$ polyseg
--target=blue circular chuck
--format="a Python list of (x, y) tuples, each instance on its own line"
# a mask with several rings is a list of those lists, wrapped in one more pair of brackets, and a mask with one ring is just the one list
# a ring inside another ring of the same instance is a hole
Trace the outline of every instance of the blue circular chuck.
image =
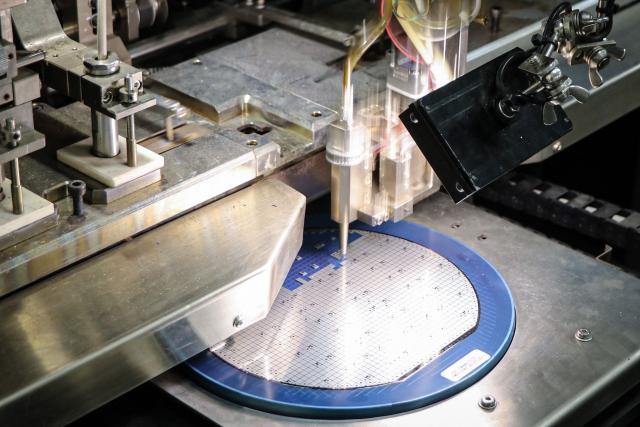
[[(185, 365), (195, 379), (204, 387), (222, 397), (248, 407), (289, 416), (325, 419), (353, 419), (388, 415), (411, 410), (441, 401), (465, 389), (483, 377), (498, 363), (509, 347), (515, 330), (515, 309), (511, 294), (503, 278), (487, 261), (470, 248), (448, 236), (416, 224), (405, 221), (373, 227), (360, 223), (353, 224), (352, 229), (398, 237), (430, 249), (445, 258), (464, 274), (473, 287), (478, 301), (478, 320), (476, 326), (445, 349), (436, 357), (399, 381), (380, 385), (342, 389), (304, 387), (262, 378), (233, 366), (210, 351), (203, 352), (187, 361)], [(300, 262), (313, 253), (317, 256), (319, 245), (305, 232), (303, 247), (287, 278), (282, 292), (289, 292), (292, 283), (300, 283)], [(335, 224), (325, 218), (307, 219), (307, 230), (334, 228)], [(338, 241), (321, 248), (326, 257), (335, 257)]]

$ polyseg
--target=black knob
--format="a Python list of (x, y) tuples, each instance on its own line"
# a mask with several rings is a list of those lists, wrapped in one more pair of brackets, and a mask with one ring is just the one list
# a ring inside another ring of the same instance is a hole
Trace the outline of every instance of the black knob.
[(70, 194), (72, 198), (73, 206), (73, 216), (82, 216), (84, 213), (83, 201), (83, 197), (86, 192), (86, 185), (84, 181), (80, 180), (72, 180), (68, 185), (68, 189)]

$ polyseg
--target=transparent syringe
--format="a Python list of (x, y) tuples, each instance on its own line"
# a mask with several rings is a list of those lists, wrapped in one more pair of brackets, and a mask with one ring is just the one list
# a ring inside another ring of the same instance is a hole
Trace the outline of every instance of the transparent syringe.
[[(413, 143), (397, 118), (398, 109), (458, 76), (465, 69), (468, 25), (478, 13), (480, 0), (382, 0), (378, 5), (379, 15), (364, 25), (352, 44), (344, 64), (341, 118), (331, 126), (327, 148), (327, 159), (332, 166), (331, 185), (332, 219), (340, 224), (340, 251), (344, 257), (347, 252), (349, 224), (359, 218), (374, 225), (390, 219), (398, 220), (412, 212), (412, 203), (425, 195), (424, 187), (437, 187), (437, 180), (419, 152), (413, 149)], [(352, 73), (357, 63), (368, 48), (387, 30), (400, 52), (392, 57), (394, 62), (405, 50), (390, 31), (392, 22), (405, 33), (404, 42), (415, 55), (404, 58), (417, 64), (410, 70), (419, 70), (420, 75), (416, 80), (431, 83), (420, 85), (417, 93), (397, 92), (397, 75), (394, 82), (387, 81), (387, 89), (382, 96), (368, 97), (378, 102), (381, 97), (384, 101), (376, 105), (369, 102), (360, 102), (362, 97), (354, 96)], [(383, 109), (382, 119), (371, 120), (371, 112)], [(387, 169), (376, 165), (383, 162)], [(381, 168), (379, 173), (374, 174), (376, 167)]]

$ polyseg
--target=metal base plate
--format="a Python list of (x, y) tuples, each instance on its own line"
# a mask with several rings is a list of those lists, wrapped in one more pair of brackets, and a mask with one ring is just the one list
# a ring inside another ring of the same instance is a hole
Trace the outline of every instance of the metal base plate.
[(338, 254), (337, 231), (326, 220), (313, 220), (307, 224), (303, 246), (267, 318), (186, 363), (205, 387), (243, 405), (286, 415), (323, 418), (358, 418), (401, 412), (439, 401), (465, 388), (485, 375), (500, 359), (510, 343), (515, 324), (514, 305), (509, 291), (500, 275), (476, 253), (452, 239), (423, 227), (407, 223), (388, 224), (374, 228), (359, 224), (351, 232), (349, 257), (342, 260)]
[[(10, 234), (30, 226), (48, 217), (53, 217), (55, 213), (55, 206), (50, 202), (41, 197), (24, 187), (22, 187), (23, 205), (23, 213), (18, 215), (13, 213), (12, 201), (11, 182), (10, 178), (5, 178), (1, 184), (5, 198), (0, 201), (0, 248), (5, 239), (10, 238)], [(24, 233), (28, 235), (31, 233)], [(18, 237), (25, 237), (23, 235)]]

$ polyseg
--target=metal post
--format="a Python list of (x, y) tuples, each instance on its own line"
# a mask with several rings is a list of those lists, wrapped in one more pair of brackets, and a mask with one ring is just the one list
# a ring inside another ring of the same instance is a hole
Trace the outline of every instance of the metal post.
[(19, 162), (17, 158), (10, 161), (11, 181), (11, 186), (12, 202), (13, 214), (19, 215), (23, 213), (23, 196), (20, 177)]
[(107, 6), (107, 0), (97, 0), (97, 43), (98, 59), (101, 60), (107, 59), (108, 54), (107, 37), (107, 19), (108, 15)]
[(118, 134), (117, 121), (95, 110), (91, 110), (91, 116), (92, 120), (93, 154), (99, 157), (104, 157), (108, 158), (117, 156), (119, 153)]
[[(11, 181), (12, 206), (14, 214), (19, 215), (23, 213), (24, 206), (23, 201), (23, 196), (18, 157), (9, 162)], [(16, 148), (21, 139), (21, 133), (19, 129), (17, 129), (15, 121), (13, 118), (6, 118), (4, 129), (3, 128), (4, 139), (8, 141), (9, 148)]]
[(137, 166), (137, 150), (135, 132), (135, 119), (133, 114), (127, 117), (127, 164), (129, 167), (133, 167)]
[[(92, 150), (94, 155), (107, 158), (114, 157), (119, 154), (119, 142), (117, 122), (118, 121), (92, 109), (92, 129), (93, 143)], [(108, 57), (107, 22), (108, 13), (107, 8), (107, 0), (97, 0), (97, 56), (97, 60), (106, 60)]]
[[(137, 164), (137, 151), (135, 131), (135, 117), (133, 113), (126, 118), (127, 122), (127, 136), (126, 140), (127, 154), (127, 165), (134, 168)], [(124, 104), (131, 104), (137, 102), (138, 96), (139, 85), (131, 74), (125, 76), (124, 83), (124, 87), (121, 91)]]

